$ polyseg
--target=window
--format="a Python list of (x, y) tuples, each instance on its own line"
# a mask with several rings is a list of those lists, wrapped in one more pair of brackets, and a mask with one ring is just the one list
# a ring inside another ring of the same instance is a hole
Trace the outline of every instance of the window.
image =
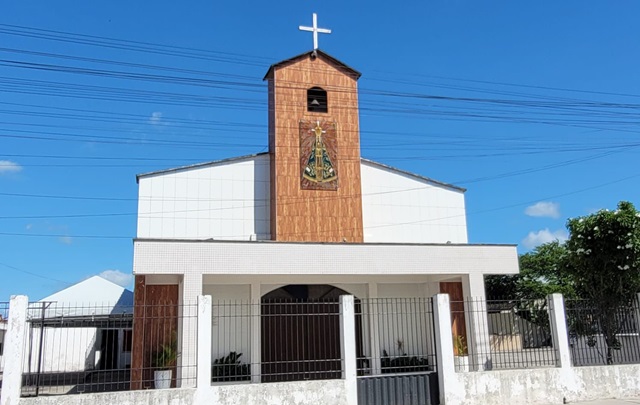
[(307, 90), (307, 108), (308, 112), (319, 112), (324, 113), (328, 112), (327, 101), (327, 92), (319, 87), (313, 87)]

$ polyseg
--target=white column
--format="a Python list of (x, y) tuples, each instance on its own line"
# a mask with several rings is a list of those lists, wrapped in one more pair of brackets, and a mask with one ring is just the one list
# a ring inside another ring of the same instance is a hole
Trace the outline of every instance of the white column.
[(251, 336), (251, 356), (250, 360), (251, 364), (251, 379), (252, 383), (261, 383), (261, 338), (262, 334), (261, 329), (261, 287), (260, 283), (251, 283), (251, 299), (250, 303), (251, 313), (251, 325), (250, 327), (252, 331)]
[(547, 297), (548, 303), (548, 307), (553, 344), (557, 357), (557, 366), (563, 368), (567, 368), (571, 367), (571, 356), (568, 338), (568, 333), (566, 323), (566, 319), (564, 301), (562, 294), (557, 293), (555, 294), (551, 294)]
[(197, 303), (197, 365), (197, 381), (196, 385), (198, 389), (211, 386), (211, 363), (212, 313), (212, 301), (211, 296), (198, 296)]
[(181, 285), (181, 298), (179, 315), (181, 322), (179, 326), (180, 345), (181, 351), (178, 361), (179, 365), (178, 370), (178, 379), (177, 386), (183, 388), (192, 388), (196, 386), (197, 345), (198, 331), (197, 312), (196, 307), (198, 302), (198, 298), (202, 293), (202, 274), (196, 274), (186, 273), (183, 278)]
[(5, 362), (0, 400), (0, 405), (18, 405), (20, 398), (20, 394), (22, 383), (22, 370), (24, 362), (23, 356), (26, 352), (25, 343), (25, 339), (27, 331), (27, 319), (28, 297), (24, 296), (12, 296), (10, 302), (8, 325), (8, 329), (5, 338), (3, 358)]
[(477, 371), (492, 370), (492, 365), (487, 308), (483, 274), (470, 274), (462, 277), (463, 291), (465, 302), (465, 318), (467, 329), (467, 343), (472, 371)]
[(347, 398), (347, 405), (357, 405), (357, 371), (356, 358), (357, 354), (356, 349), (355, 311), (353, 295), (344, 295), (340, 297), (340, 323), (341, 353), (343, 361), (343, 372), (342, 376), (345, 381), (345, 385)]
[(370, 345), (371, 375), (381, 375), (381, 359), (380, 346), (379, 313), (379, 301), (377, 300), (378, 296), (378, 283), (369, 283), (368, 286), (368, 308), (367, 308), (369, 320), (369, 326), (370, 330), (369, 335)]
[(439, 381), (440, 405), (448, 405), (457, 404), (456, 398), (459, 396), (458, 392), (464, 391), (464, 387), (458, 386), (458, 379), (455, 370), (451, 329), (451, 314), (449, 294), (436, 294), (433, 298), (433, 311), (435, 331), (438, 380)]

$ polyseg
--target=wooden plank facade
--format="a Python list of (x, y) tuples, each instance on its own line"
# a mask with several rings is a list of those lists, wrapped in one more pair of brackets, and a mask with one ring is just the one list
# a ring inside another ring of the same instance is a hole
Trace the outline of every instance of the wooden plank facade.
[[(466, 328), (463, 287), (461, 282), (440, 282), (440, 293), (445, 294), (449, 294), (450, 300), (452, 337), (454, 340), (454, 355), (464, 355), (468, 354), (468, 340)], [(456, 344), (456, 340), (458, 340), (461, 339), (461, 344)]]
[[(312, 52), (273, 67), (267, 76), (269, 83), (269, 140), (271, 160), (271, 233), (273, 241), (338, 242), (363, 243), (360, 159), (360, 145), (357, 88), (357, 76), (343, 66), (320, 53), (314, 57)], [(300, 142), (301, 121), (314, 122), (331, 122), (335, 124), (337, 151), (338, 185), (336, 190), (303, 189), (301, 185), (302, 177)], [(313, 87), (319, 87), (326, 91), (328, 112), (307, 112), (307, 90)]]
[[(131, 374), (131, 389), (142, 389), (153, 388), (153, 370), (151, 362), (154, 355), (159, 349), (161, 345), (170, 344), (177, 338), (179, 301), (178, 285), (146, 285), (146, 276), (138, 274), (135, 278), (133, 335)], [(174, 365), (173, 370), (172, 386), (175, 387), (176, 369)]]

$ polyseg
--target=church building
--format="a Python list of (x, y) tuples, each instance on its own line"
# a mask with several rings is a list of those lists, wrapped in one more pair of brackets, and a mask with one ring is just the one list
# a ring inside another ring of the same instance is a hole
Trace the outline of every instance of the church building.
[[(143, 306), (155, 303), (174, 305), (178, 312), (181, 304), (195, 301), (198, 295), (211, 295), (214, 301), (264, 302), (275, 299), (305, 301), (337, 299), (340, 294), (352, 294), (356, 299), (429, 297), (442, 291), (450, 294), (452, 300), (485, 296), (484, 275), (518, 273), (518, 259), (515, 245), (468, 244), (465, 205), (465, 189), (361, 157), (358, 91), (360, 72), (316, 47), (318, 30), (314, 14), (314, 49), (269, 66), (263, 79), (268, 83), (268, 152), (175, 168), (137, 175), (139, 190), (137, 236), (134, 242), (135, 305)], [(234, 348), (252, 363), (260, 363), (266, 335), (255, 330), (262, 324), (253, 324), (245, 347)], [(134, 348), (132, 369), (145, 367), (143, 326), (134, 320)], [(463, 316), (461, 325), (452, 325), (454, 334), (474, 333), (473, 320)], [(188, 347), (182, 346), (182, 357), (196, 356)], [(185, 326), (180, 332), (183, 340), (192, 332)], [(380, 347), (367, 347), (368, 351), (380, 351)], [(215, 358), (228, 353), (212, 353)]]

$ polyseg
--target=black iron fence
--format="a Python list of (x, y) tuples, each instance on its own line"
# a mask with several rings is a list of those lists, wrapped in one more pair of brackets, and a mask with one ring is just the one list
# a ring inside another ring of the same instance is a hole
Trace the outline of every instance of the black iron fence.
[(366, 376), (386, 374), (415, 373), (435, 371), (436, 367), (436, 357), (432, 298), (378, 298), (358, 300), (356, 303), (357, 364), (359, 376)]
[(456, 371), (465, 371), (499, 369), (521, 369), (541, 367), (554, 367), (557, 363), (556, 351), (553, 345), (547, 299), (494, 300), (488, 301), (470, 298), (463, 301), (455, 301), (451, 303), (452, 319), (452, 334), (456, 367)]
[(8, 322), (9, 302), (0, 302), (0, 388), (2, 385), (2, 378), (4, 367), (4, 350), (6, 335), (8, 328)]
[(565, 304), (567, 326), (573, 366), (624, 364), (640, 363), (640, 329), (638, 323), (640, 319), (640, 308), (637, 301), (618, 306), (607, 307), (588, 300), (576, 299), (566, 299)]
[(79, 306), (50, 302), (29, 303), (27, 314), (28, 326), (25, 341), (26, 352), (23, 367), (23, 379), (22, 396), (57, 395), (153, 388), (168, 388), (195, 381), (196, 369), (194, 356), (183, 356), (184, 349), (191, 347), (196, 351), (197, 321), (197, 308), (194, 304), (182, 305), (161, 303), (143, 306), (121, 305), (86, 305)]
[(338, 379), (342, 377), (342, 366), (340, 324), (340, 306), (338, 300), (311, 301), (311, 300), (270, 299), (262, 302), (232, 301), (221, 301), (213, 303), (212, 347), (213, 351), (212, 383), (249, 381), (260, 382), (271, 382), (328, 379)]

